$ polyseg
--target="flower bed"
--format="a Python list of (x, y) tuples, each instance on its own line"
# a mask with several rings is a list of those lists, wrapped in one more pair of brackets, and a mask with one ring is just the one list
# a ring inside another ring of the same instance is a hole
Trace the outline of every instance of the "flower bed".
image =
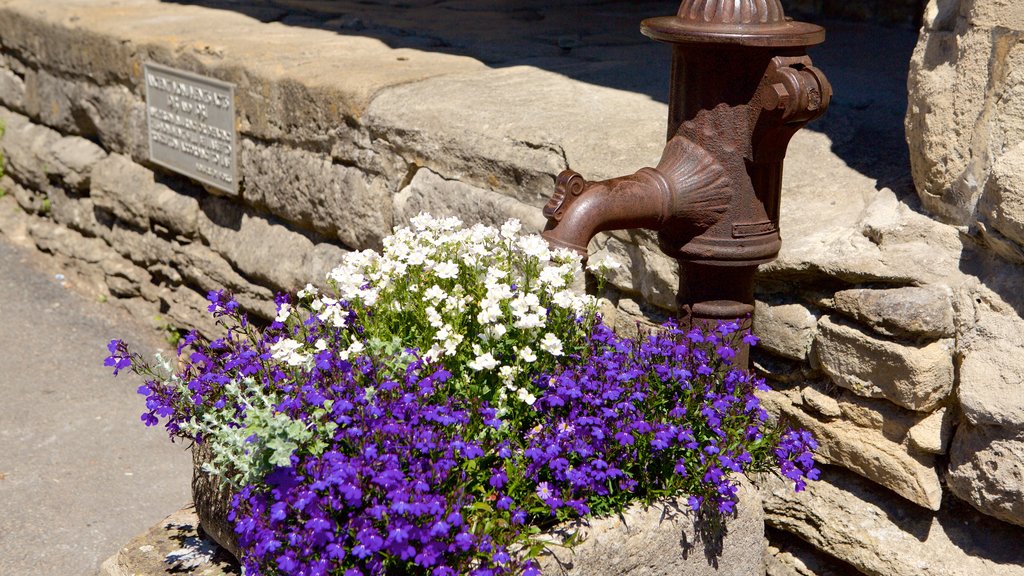
[(541, 532), (574, 519), (618, 514), (631, 505), (684, 495), (687, 507), (700, 515), (734, 513), (738, 474), (776, 467), (801, 488), (806, 477), (815, 478), (809, 434), (772, 426), (753, 392), (764, 383), (730, 365), (739, 339), (755, 340), (727, 323), (708, 333), (667, 324), (659, 332), (632, 339), (620, 338), (600, 322), (594, 299), (569, 289), (580, 270), (579, 258), (566, 251), (551, 252), (539, 236), (521, 236), (514, 220), (497, 229), (422, 216), (386, 240), (383, 253), (353, 253), (330, 276), (326, 294), (308, 285), (293, 298), (279, 296), (276, 322), (262, 329), (250, 324), (227, 294), (211, 292), (211, 311), (225, 327), (224, 337), (208, 342), (191, 333), (178, 351), (187, 357), (181, 370), (158, 372), (114, 340), (108, 364), (146, 374), (147, 425), (163, 420), (171, 435), (195, 440), (210, 452), (202, 469), (222, 479), (234, 495), (228, 512), (248, 574), (407, 574), (456, 575), (540, 574)]

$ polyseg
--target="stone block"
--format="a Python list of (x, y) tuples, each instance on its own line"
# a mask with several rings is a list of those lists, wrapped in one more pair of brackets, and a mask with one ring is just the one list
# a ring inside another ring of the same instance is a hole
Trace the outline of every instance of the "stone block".
[(910, 454), (902, 444), (887, 438), (881, 430), (864, 428), (845, 420), (824, 421), (814, 417), (794, 405), (782, 392), (767, 391), (759, 394), (770, 413), (793, 422), (813, 433), (820, 443), (817, 455), (827, 463), (839, 465), (879, 484), (922, 507), (932, 510), (938, 510), (942, 500), (942, 487), (933, 456), (926, 454)]
[(152, 171), (134, 163), (129, 157), (118, 154), (112, 154), (94, 165), (91, 182), (90, 196), (96, 206), (109, 212), (122, 221), (138, 229), (145, 230), (150, 229), (149, 211), (147, 206), (140, 196), (155, 185)]
[(830, 420), (838, 417), (843, 414), (838, 401), (834, 398), (815, 389), (809, 386), (804, 388), (801, 392), (802, 405), (808, 408), (825, 419)]
[(957, 496), (984, 513), (1017, 526), (1024, 526), (1024, 432), (992, 427), (977, 427), (963, 424), (955, 434), (950, 453), (948, 480), (949, 489)]
[[(590, 181), (631, 174), (642, 167), (656, 165), (664, 145), (665, 106), (646, 96), (573, 81), (562, 75), (526, 66), (514, 66), (432, 79), (382, 90), (370, 105), (363, 121), (410, 164), (428, 166), (445, 177), (496, 190), (532, 205), (545, 202), (553, 191), (553, 177), (570, 165)], [(595, 134), (616, 134), (595, 146)], [(530, 111), (510, 117), (509, 110)], [(473, 114), (453, 114), (452, 110), (467, 110)]]
[(851, 326), (837, 322), (830, 316), (825, 316), (818, 324), (819, 330), (815, 343), (817, 358), (822, 368), (836, 384), (863, 396), (875, 398), (885, 398), (910, 410), (929, 411), (941, 404), (952, 390), (954, 373), (952, 359), (952, 340), (943, 340), (920, 346), (903, 344), (879, 339)]
[(13, 110), (20, 111), (24, 111), (25, 101), (25, 84), (23, 78), (11, 70), (6, 68), (0, 68), (0, 104)]
[(894, 404), (884, 399), (876, 399), (860, 396), (848, 390), (842, 390), (836, 400), (844, 419), (861, 427), (880, 431), (889, 440), (896, 443), (904, 443), (910, 430), (929, 417), (929, 414), (905, 409)]
[(138, 575), (159, 576), (180, 573), (200, 574), (204, 576), (238, 576), (243, 572), (231, 556), (199, 530), (199, 522), (194, 510), (190, 505), (169, 516), (145, 532), (132, 539), (113, 556), (104, 561), (100, 567), (99, 576), (125, 576)]
[(276, 314), (276, 307), (273, 301), (273, 292), (268, 288), (251, 283), (236, 272), (226, 260), (209, 248), (198, 243), (175, 246), (174, 254), (174, 268), (185, 283), (202, 293), (223, 289), (230, 291), (245, 311), (265, 319), (273, 318)]
[(239, 168), (243, 178), (243, 191), (246, 201), (265, 207), (279, 217), (316, 231), (326, 237), (336, 237), (348, 246), (357, 249), (377, 247), (383, 237), (390, 233), (392, 226), (392, 199), (386, 183), (382, 178), (372, 178), (357, 169), (333, 163), (331, 156), (276, 144), (267, 146), (246, 139), (242, 141)]
[(610, 271), (607, 279), (609, 283), (625, 293), (642, 296), (646, 301), (664, 310), (674, 310), (677, 306), (675, 301), (679, 283), (679, 267), (677, 262), (663, 254), (657, 245), (656, 235), (651, 230), (637, 230), (616, 231), (598, 234), (591, 243), (590, 260), (595, 263), (611, 257), (622, 266)]
[(702, 523), (694, 518), (684, 499), (667, 503), (659, 502), (647, 507), (635, 504), (618, 516), (591, 520), (579, 528), (584, 540), (571, 550), (553, 549), (539, 559), (544, 576), (623, 576), (657, 574), (680, 576), (701, 576), (712, 573), (724, 576), (756, 576), (765, 574), (764, 557), (766, 546), (761, 508), (756, 491), (745, 479), (741, 484), (736, 515), (725, 518), (725, 536), (702, 533)]
[(323, 249), (319, 252), (314, 251), (315, 244), (310, 238), (279, 223), (269, 220), (249, 209), (222, 198), (208, 197), (202, 201), (202, 210), (199, 220), (199, 230), (202, 240), (214, 251), (221, 255), (236, 269), (247, 278), (276, 290), (292, 292), (309, 282), (322, 279), (326, 271), (326, 262), (330, 257), (322, 257)]
[(952, 411), (943, 407), (909, 429), (908, 434), (909, 446), (921, 452), (933, 454), (946, 454), (953, 435), (953, 422)]
[(107, 156), (107, 152), (94, 143), (84, 138), (72, 136), (67, 136), (57, 141), (52, 150), (55, 167), (66, 185), (75, 190), (89, 190), (91, 172), (94, 165)]
[(54, 130), (33, 123), (26, 117), (5, 109), (0, 109), (0, 121), (5, 126), (0, 142), (0, 151), (5, 159), (6, 171), (10, 176), (28, 188), (40, 191), (45, 190), (49, 185), (49, 174), (53, 173), (53, 159), (51, 153), (52, 148), (62, 136)]
[(805, 492), (794, 493), (790, 483), (772, 475), (756, 478), (764, 501), (767, 525), (794, 534), (825, 553), (848, 563), (864, 574), (880, 576), (984, 576), (1024, 576), (1024, 559), (1019, 543), (1024, 540), (1024, 529), (982, 515), (954, 498), (947, 498), (938, 512), (906, 505), (905, 501), (854, 474), (832, 467), (826, 467), (821, 481), (809, 483)]
[(855, 289), (839, 291), (834, 295), (834, 305), (837, 311), (857, 321), (865, 324), (879, 334), (902, 338), (923, 338), (928, 339), (949, 338), (954, 335), (954, 321), (950, 289), (944, 286), (908, 287), (888, 289)]
[(540, 208), (528, 205), (502, 194), (465, 183), (458, 180), (448, 180), (427, 168), (419, 168), (406, 187), (395, 196), (395, 225), (407, 225), (411, 218), (424, 211), (438, 216), (457, 216), (469, 226), (478, 223), (498, 227), (510, 218), (520, 219), (524, 232), (540, 233), (544, 228), (546, 221)]
[(1024, 174), (1021, 169), (1024, 164), (1024, 143), (1020, 143), (995, 160), (992, 170), (992, 177), (988, 182), (980, 207), (989, 224), (1003, 235), (1024, 247)]
[(957, 394), (963, 414), (970, 423), (976, 426), (996, 426), (1019, 429), (1024, 429), (1024, 373), (1024, 321), (1008, 306), (998, 304), (998, 299), (987, 290), (974, 295), (964, 294), (971, 307), (964, 311), (970, 323), (964, 326), (960, 341), (959, 352), (961, 356)]
[(92, 173), (91, 197), (95, 205), (110, 212), (115, 216), (134, 227), (147, 231), (152, 224), (159, 224), (170, 230), (188, 237), (193, 237), (198, 233), (199, 201), (192, 196), (178, 192), (156, 181), (153, 172), (120, 154), (112, 154), (96, 164)]
[(958, 2), (932, 0), (926, 12), (926, 23), (911, 62), (909, 78), (909, 103), (906, 120), (907, 137), (916, 188), (925, 208), (950, 222), (966, 225), (974, 222), (976, 205), (991, 175), (990, 158), (997, 157), (1024, 139), (1024, 90), (1020, 89), (1024, 51), (1018, 41), (1024, 28), (1024, 10), (1011, 0), (965, 0)]
[(792, 360), (807, 361), (817, 329), (817, 316), (805, 306), (794, 303), (773, 305), (760, 301), (756, 301), (753, 322), (754, 333), (761, 339), (759, 346), (770, 352)]

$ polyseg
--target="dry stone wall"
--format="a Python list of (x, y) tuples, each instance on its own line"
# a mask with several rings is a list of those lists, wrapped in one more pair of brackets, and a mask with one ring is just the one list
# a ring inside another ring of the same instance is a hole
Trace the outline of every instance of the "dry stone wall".
[[(230, 288), (246, 310), (265, 318), (273, 315), (273, 293), (320, 280), (347, 250), (375, 247), (389, 230), (424, 209), (493, 224), (515, 216), (535, 231), (555, 174), (569, 165), (591, 179), (619, 176), (656, 162), (663, 141), (666, 106), (644, 94), (589, 83), (534, 66), (490, 67), (465, 56), (393, 47), (378, 39), (255, 20), (237, 13), (153, 0), (77, 0), (59, 3), (0, 0), (0, 150), (7, 160), (0, 201), (0, 233), (62, 256), (92, 290), (162, 323), (212, 330), (203, 296), (209, 289)], [(754, 365), (776, 389), (764, 395), (770, 410), (815, 432), (823, 444), (824, 479), (798, 495), (766, 479), (760, 482), (768, 524), (808, 541), (819, 557), (800, 560), (777, 548), (768, 573), (808, 575), (856, 570), (866, 574), (1024, 574), (1024, 518), (1024, 382), (1024, 294), (1019, 289), (1024, 260), (1013, 257), (1013, 187), (1009, 183), (991, 196), (998, 209), (943, 203), (957, 194), (890, 189), (836, 151), (860, 149), (866, 124), (885, 117), (860, 100), (838, 98), (820, 128), (799, 132), (790, 146), (782, 205), (783, 251), (760, 271), (755, 329), (764, 343), (754, 351)], [(209, 189), (148, 163), (141, 65), (149, 60), (235, 83), (241, 185), (236, 196)], [(612, 279), (606, 313), (620, 330), (636, 330), (636, 318), (660, 319), (670, 314), (679, 277), (675, 263), (660, 253), (649, 231), (623, 231), (599, 236), (590, 247), (592, 256), (612, 255), (625, 264)], [(946, 48), (927, 48), (939, 12), (954, 21), (995, 22), (980, 0), (951, 13), (945, 2), (931, 8), (932, 20), (915, 57)], [(829, 39), (853, 57), (827, 71), (838, 88), (864, 76), (863, 41)], [(610, 32), (598, 38), (607, 53), (636, 60), (646, 53)], [(1010, 145), (993, 163), (993, 182), (1012, 183), (1017, 176)], [(872, 88), (884, 104), (905, 90), (876, 77)], [(581, 66), (601, 67), (595, 47), (573, 45)], [(937, 150), (960, 150), (960, 141), (948, 136), (927, 140)], [(1010, 110), (993, 106), (989, 120), (1009, 127)], [(409, 5), (408, 21), (446, 2)], [(955, 90), (977, 89), (987, 99), (987, 81), (963, 81)], [(951, 73), (947, 65), (918, 68), (918, 86), (927, 73)], [(968, 211), (976, 225), (961, 229), (948, 223)], [(908, 122), (913, 124), (924, 97), (914, 93)], [(999, 37), (1008, 23), (985, 27), (989, 38)], [(896, 32), (872, 28), (878, 42)], [(935, 161), (952, 174), (955, 161)], [(942, 32), (947, 48), (958, 32)]]

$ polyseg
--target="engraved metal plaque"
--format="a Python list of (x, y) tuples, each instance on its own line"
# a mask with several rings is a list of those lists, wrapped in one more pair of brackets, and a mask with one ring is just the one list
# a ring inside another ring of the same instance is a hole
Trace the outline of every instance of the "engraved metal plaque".
[(152, 162), (218, 189), (234, 194), (238, 193), (236, 140), (233, 84), (152, 63), (146, 63), (144, 67), (150, 158)]

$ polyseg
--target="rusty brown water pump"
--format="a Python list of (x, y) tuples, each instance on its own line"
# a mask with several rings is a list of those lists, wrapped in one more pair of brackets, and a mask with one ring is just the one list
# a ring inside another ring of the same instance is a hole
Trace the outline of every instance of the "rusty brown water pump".
[(758, 265), (775, 260), (780, 249), (779, 216), (783, 163), (790, 138), (805, 124), (824, 113), (832, 94), (827, 78), (814, 67), (805, 49), (824, 41), (825, 32), (820, 26), (787, 20), (778, 0), (684, 0), (675, 16), (647, 19), (641, 25), (642, 34), (673, 46), (669, 104), (668, 141), (658, 166), (643, 168), (631, 175), (592, 183), (570, 169), (557, 177), (555, 192), (543, 211), (549, 222), (544, 235), (552, 246), (570, 248), (586, 256), (588, 242), (600, 231), (643, 228), (657, 230), (661, 250), (680, 263), (680, 285), (677, 297), (679, 315), (683, 324), (698, 325), (733, 319), (745, 322), (752, 318), (754, 276)]

